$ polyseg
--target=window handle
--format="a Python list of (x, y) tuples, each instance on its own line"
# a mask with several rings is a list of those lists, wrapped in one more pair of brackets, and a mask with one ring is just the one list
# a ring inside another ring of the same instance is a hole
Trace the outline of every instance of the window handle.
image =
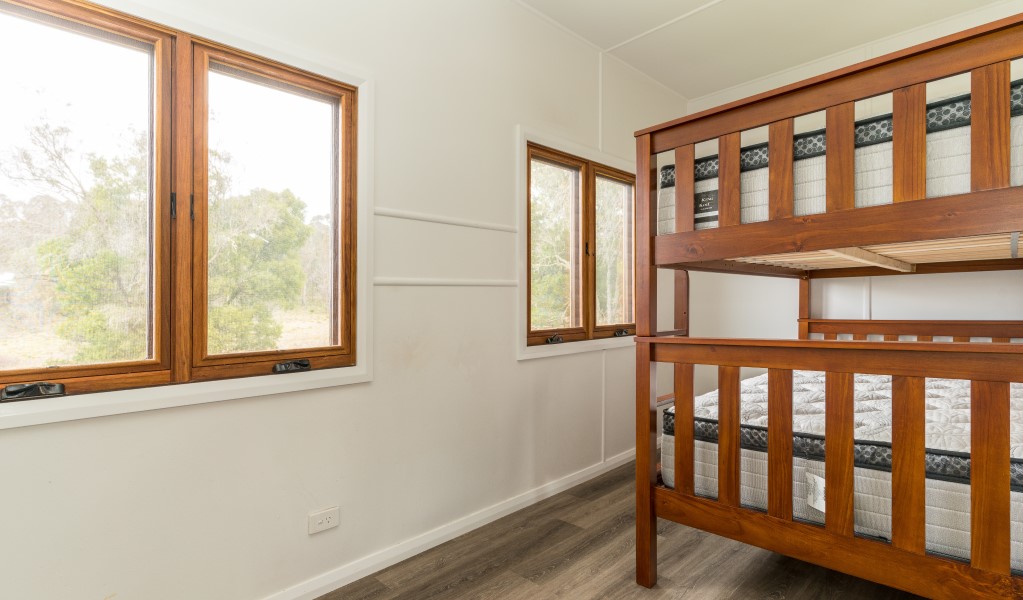
[(311, 369), (311, 365), (309, 359), (298, 359), (296, 360), (286, 361), (275, 364), (272, 370), (273, 373), (287, 373), (292, 372), (307, 371)]
[(554, 334), (546, 339), (546, 344), (556, 344), (564, 342), (563, 337), (559, 334)]
[(65, 396), (65, 384), (44, 382), (36, 382), (25, 384), (14, 384), (4, 387), (0, 394), (0, 402), (13, 402), (45, 397)]

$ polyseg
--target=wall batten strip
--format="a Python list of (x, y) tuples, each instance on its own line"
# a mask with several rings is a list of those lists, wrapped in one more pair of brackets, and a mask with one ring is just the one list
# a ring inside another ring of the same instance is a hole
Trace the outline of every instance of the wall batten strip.
[(495, 223), (456, 218), (383, 207), (375, 207), (374, 215), (392, 218), (449, 225), (462, 227), (513, 233), (518, 233), (518, 228), (514, 226)]

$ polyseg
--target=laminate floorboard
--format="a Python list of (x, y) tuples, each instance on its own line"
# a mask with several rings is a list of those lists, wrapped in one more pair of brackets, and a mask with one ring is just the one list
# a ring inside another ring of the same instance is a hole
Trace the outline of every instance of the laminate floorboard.
[(664, 520), (658, 522), (659, 582), (652, 590), (635, 585), (634, 504), (634, 463), (617, 469), (325, 595), (317, 600), (429, 600), (498, 599), (502, 600), (585, 599), (661, 600), (666, 599), (877, 600), (907, 600), (915, 596)]

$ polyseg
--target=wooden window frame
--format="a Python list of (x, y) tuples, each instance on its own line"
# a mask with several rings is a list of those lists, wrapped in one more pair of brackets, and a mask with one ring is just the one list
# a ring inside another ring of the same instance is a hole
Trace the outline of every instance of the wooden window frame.
[[(216, 379), (226, 377), (266, 374), (279, 362), (306, 358), (314, 369), (355, 365), (355, 190), (354, 186), (355, 122), (354, 106), (356, 92), (354, 88), (241, 52), (205, 42), (195, 42), (193, 46), (193, 117), (194, 213), (192, 299), (192, 379)], [(334, 226), (336, 263), (334, 267), (335, 294), (338, 311), (333, 315), (331, 324), (338, 341), (336, 346), (209, 355), (207, 344), (207, 300), (208, 200), (207, 196), (208, 154), (208, 119), (207, 82), (212, 62), (291, 86), (336, 99), (339, 104), (339, 163), (337, 167), (338, 203)]]
[[(635, 202), (635, 175), (609, 166), (539, 144), (527, 141), (526, 146), (526, 284), (526, 346), (537, 346), (594, 340), (615, 337), (617, 332), (624, 330), (626, 335), (635, 335), (635, 322), (605, 325), (596, 325), (596, 257), (599, 250), (596, 240), (596, 181), (600, 178), (627, 184), (632, 187)], [(582, 325), (576, 327), (541, 329), (532, 329), (532, 232), (531, 228), (532, 186), (532, 165), (534, 159), (579, 171), (580, 203), (579, 232), (575, 235), (581, 260), (580, 287), (578, 297), (571, 299), (581, 305)], [(631, 242), (635, 253), (635, 226), (633, 214), (628, 214), (629, 221), (632, 226)], [(634, 290), (634, 269), (629, 271), (630, 289)], [(635, 315), (634, 297), (630, 304)], [(556, 336), (562, 341), (550, 342)]]
[[(357, 208), (356, 193), (358, 88), (151, 22), (78, 0), (0, 0), (24, 17), (23, 11), (66, 21), (73, 27), (83, 26), (145, 42), (153, 46), (153, 123), (152, 274), (153, 287), (152, 358), (136, 361), (0, 371), (0, 386), (44, 381), (65, 384), (67, 395), (268, 374), (277, 362), (308, 358), (312, 369), (347, 367), (356, 365)], [(339, 98), (339, 124), (338, 205), (335, 210), (336, 301), (332, 324), (337, 332), (337, 346), (208, 356), (206, 352), (206, 138), (206, 64), (209, 59), (271, 79)], [(172, 197), (176, 199), (176, 217), (172, 217)], [(41, 22), (54, 26), (47, 18)]]

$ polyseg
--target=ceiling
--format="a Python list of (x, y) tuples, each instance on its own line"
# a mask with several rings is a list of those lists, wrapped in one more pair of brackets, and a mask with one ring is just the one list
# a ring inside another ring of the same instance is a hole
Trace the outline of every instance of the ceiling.
[(662, 83), (688, 99), (695, 99), (826, 56), (877, 41), (889, 36), (993, 4), (1004, 4), (999, 0), (748, 0), (519, 0), (568, 29)]

